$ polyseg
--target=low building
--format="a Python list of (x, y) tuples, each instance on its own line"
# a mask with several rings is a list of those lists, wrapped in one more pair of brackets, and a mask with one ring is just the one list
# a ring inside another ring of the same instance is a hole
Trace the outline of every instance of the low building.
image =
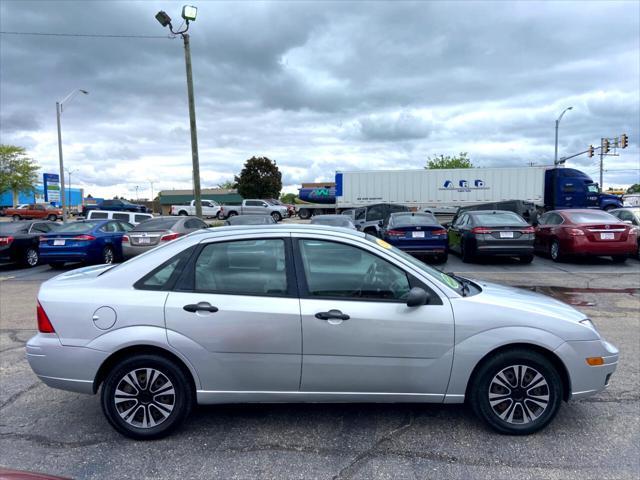
[[(18, 195), (18, 199), (17, 204), (26, 204), (45, 203), (44, 192), (44, 186), (38, 183), (35, 187), (33, 192), (20, 192)], [(65, 190), (65, 194), (67, 206), (73, 209), (79, 209), (83, 204), (83, 196), (84, 192), (82, 188), (73, 188), (69, 189), (68, 186)], [(0, 208), (13, 207), (13, 194), (11, 191), (7, 191), (0, 194)]]
[[(182, 205), (190, 203), (194, 198), (193, 190), (164, 190), (159, 192), (158, 197), (162, 215), (170, 215), (170, 210), (172, 205)], [(244, 199), (239, 195), (235, 189), (223, 189), (215, 188), (213, 189), (201, 189), (201, 198), (214, 201), (221, 205), (230, 204), (238, 204)]]

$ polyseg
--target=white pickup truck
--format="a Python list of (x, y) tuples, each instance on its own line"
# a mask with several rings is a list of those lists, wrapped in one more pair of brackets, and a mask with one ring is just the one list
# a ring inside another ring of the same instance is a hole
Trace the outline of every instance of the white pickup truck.
[[(219, 214), (221, 210), (221, 206), (214, 201), (210, 200), (201, 200), (202, 212), (202, 217), (214, 217), (218, 218)], [(187, 205), (172, 205), (170, 211), (171, 215), (176, 215), (185, 216), (190, 215), (192, 216), (196, 214), (195, 200), (193, 200)]]

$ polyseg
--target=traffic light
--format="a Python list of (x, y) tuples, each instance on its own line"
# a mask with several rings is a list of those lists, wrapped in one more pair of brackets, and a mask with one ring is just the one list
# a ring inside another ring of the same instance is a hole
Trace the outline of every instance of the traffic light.
[(602, 151), (604, 154), (609, 153), (610, 149), (610, 143), (608, 138), (606, 138), (602, 140)]
[(620, 148), (626, 148), (628, 145), (628, 137), (626, 134), (622, 134), (620, 137), (619, 142)]
[(589, 157), (593, 157), (594, 155), (594, 149), (593, 145), (590, 145), (588, 151), (588, 155)]

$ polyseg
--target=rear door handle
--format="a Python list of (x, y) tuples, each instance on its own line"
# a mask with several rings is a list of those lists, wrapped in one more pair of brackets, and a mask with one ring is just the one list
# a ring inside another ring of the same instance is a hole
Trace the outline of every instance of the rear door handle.
[(183, 307), (184, 310), (188, 312), (194, 313), (198, 311), (207, 311), (213, 313), (217, 312), (218, 308), (214, 306), (207, 302), (200, 302), (196, 304), (188, 304)]
[(339, 310), (333, 309), (327, 312), (319, 312), (315, 314), (315, 317), (322, 320), (346, 320), (350, 319), (350, 315), (344, 314)]

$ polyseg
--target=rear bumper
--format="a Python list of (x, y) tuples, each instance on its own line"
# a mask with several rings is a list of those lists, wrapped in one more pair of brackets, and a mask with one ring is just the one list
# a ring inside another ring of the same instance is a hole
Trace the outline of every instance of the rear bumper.
[(150, 250), (155, 248), (159, 245), (152, 245), (136, 246), (123, 244), (122, 249), (124, 258), (131, 258)]
[(28, 341), (26, 347), (26, 357), (34, 373), (46, 384), (52, 387), (82, 393), (94, 393), (93, 386), (96, 375), (100, 366), (105, 361), (109, 354), (98, 350), (82, 347), (62, 346), (56, 334), (45, 334), (39, 333)]
[(605, 256), (612, 255), (635, 255), (637, 251), (637, 242), (635, 236), (625, 241), (613, 241), (609, 242), (605, 241), (598, 242), (589, 240), (581, 237), (574, 237), (561, 243), (561, 248), (564, 248), (564, 253), (571, 255), (601, 255)]
[(515, 245), (485, 245), (479, 244), (477, 247), (477, 253), (481, 255), (494, 255), (498, 256), (502, 255), (506, 256), (521, 255), (533, 255), (534, 251), (533, 245), (513, 246)]

